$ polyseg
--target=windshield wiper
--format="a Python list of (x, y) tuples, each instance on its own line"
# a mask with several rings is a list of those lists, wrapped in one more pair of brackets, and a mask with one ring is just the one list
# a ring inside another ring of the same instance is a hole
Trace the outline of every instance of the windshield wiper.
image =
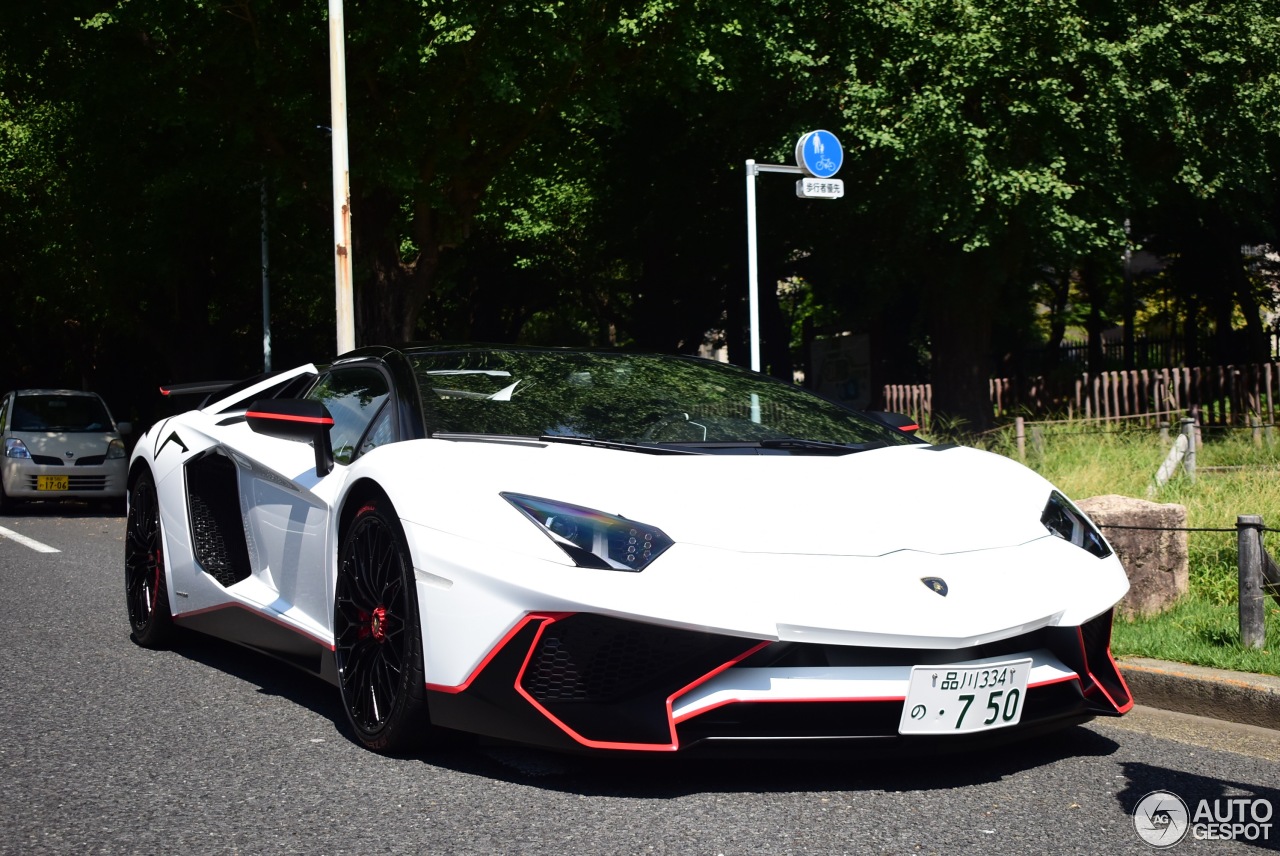
[(864, 443), (844, 444), (824, 441), (794, 438), (773, 438), (759, 441), (758, 445), (762, 448), (771, 449), (798, 449), (839, 454), (847, 454), (889, 446), (884, 440), (876, 440)]
[(563, 443), (650, 454), (674, 454), (679, 455), (700, 454), (696, 451), (682, 448), (674, 448), (668, 445), (653, 445), (626, 443), (617, 441), (567, 435), (542, 435), (538, 439), (545, 442)]
[(574, 436), (566, 434), (543, 434), (538, 439), (548, 443), (567, 443), (571, 445), (593, 445), (597, 448), (604, 449), (616, 449), (620, 452), (639, 452), (643, 454), (700, 454), (690, 449), (677, 449), (664, 445), (649, 445), (638, 443), (623, 443), (619, 440), (600, 440), (586, 436)]
[(450, 432), (438, 431), (430, 434), (431, 439), (473, 441), (527, 445), (541, 443), (561, 443), (651, 454), (701, 454), (696, 451), (662, 446), (637, 444), (568, 435), (544, 435), (538, 436), (482, 433), (476, 432)]

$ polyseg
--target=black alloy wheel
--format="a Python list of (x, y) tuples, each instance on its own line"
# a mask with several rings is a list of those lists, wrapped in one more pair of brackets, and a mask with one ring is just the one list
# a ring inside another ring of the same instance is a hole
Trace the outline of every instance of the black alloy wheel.
[(399, 522), (387, 502), (369, 501), (358, 510), (343, 541), (336, 583), (334, 614), (335, 653), (344, 710), (361, 744), (381, 753), (403, 753), (417, 747), (430, 727), (426, 707), (421, 638), (411, 559)]
[(150, 648), (163, 647), (171, 636), (174, 628), (168, 599), (158, 498), (150, 472), (142, 472), (130, 489), (125, 544), (125, 579), (127, 605), (133, 640), (138, 644)]

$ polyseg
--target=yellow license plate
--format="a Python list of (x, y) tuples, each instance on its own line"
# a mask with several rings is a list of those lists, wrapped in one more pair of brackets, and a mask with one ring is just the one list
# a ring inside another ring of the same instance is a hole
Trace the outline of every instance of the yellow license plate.
[(69, 477), (65, 476), (46, 476), (42, 475), (37, 477), (37, 490), (44, 491), (64, 491), (69, 489)]

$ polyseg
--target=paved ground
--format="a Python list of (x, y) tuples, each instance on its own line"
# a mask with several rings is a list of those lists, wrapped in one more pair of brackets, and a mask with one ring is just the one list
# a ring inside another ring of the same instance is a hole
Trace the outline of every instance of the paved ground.
[[(1194, 806), (1242, 800), (1272, 809), (1277, 819), (1266, 840), (1200, 840), (1189, 834), (1176, 853), (1260, 854), (1280, 847), (1280, 732), (1141, 706), (1120, 719), (1103, 719), (1036, 741), (989, 751), (913, 759), (707, 762), (675, 759), (588, 759), (510, 747), (464, 745), (397, 760), (365, 751), (353, 741), (332, 687), (215, 640), (190, 639), (170, 651), (147, 651), (129, 641), (123, 606), (120, 519), (98, 514), (51, 516), (27, 514), (0, 524), (61, 552), (48, 553), (0, 536), (0, 600), (7, 605), (0, 632), (7, 667), (0, 671), (0, 853), (358, 854), (363, 853), (698, 854), (901, 854), (1154, 853), (1135, 833), (1134, 811), (1153, 791), (1170, 791)], [(1194, 679), (1260, 696), (1246, 676), (1184, 674), (1180, 666), (1125, 664), (1141, 703), (1147, 674), (1165, 672), (1172, 687), (1188, 689)], [(1242, 705), (1209, 705), (1221, 717)]]

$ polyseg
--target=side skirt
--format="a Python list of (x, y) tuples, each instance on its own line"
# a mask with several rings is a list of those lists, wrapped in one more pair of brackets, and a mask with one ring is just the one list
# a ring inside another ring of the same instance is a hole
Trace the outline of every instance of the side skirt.
[(282, 622), (237, 604), (228, 604), (175, 616), (176, 625), (232, 642), (268, 655), (301, 670), (321, 678), (336, 687), (338, 682), (333, 645), (316, 638)]

